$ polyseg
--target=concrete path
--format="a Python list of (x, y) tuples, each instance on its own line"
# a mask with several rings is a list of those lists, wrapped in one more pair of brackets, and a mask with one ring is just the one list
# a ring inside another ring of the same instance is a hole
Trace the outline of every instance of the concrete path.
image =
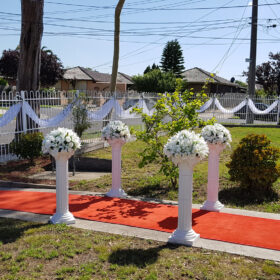
[[(69, 181), (74, 180), (72, 181), (83, 180), (92, 180), (97, 179), (105, 175), (107, 175), (111, 174), (111, 172), (107, 173), (108, 172), (75, 172), (75, 176), (74, 177), (72, 172), (68, 172), (68, 175)], [(40, 173), (39, 173), (28, 176), (28, 178), (33, 179), (56, 180), (56, 172), (49, 171), (45, 171)]]
[[(139, 228), (121, 225), (86, 220), (76, 219), (76, 224), (70, 226), (84, 229), (121, 235), (130, 236), (159, 241), (163, 242), (167, 242), (170, 233), (161, 232), (157, 231)], [(280, 262), (280, 251), (254, 247), (206, 239), (201, 238), (195, 243), (194, 247), (225, 252), (235, 254), (264, 259), (272, 260)], [(0, 217), (17, 219), (36, 222), (47, 223), (49, 219), (49, 215), (44, 215), (22, 212), (6, 210), (0, 210)], [(276, 214), (252, 211), (236, 209), (226, 208), (221, 212), (234, 214), (280, 220), (280, 214)], [(55, 190), (46, 189), (10, 188), (0, 188), (0, 190), (18, 190), (25, 191), (48, 192), (55, 192)], [(71, 194), (90, 195), (105, 195), (102, 193), (86, 192), (78, 191), (70, 191)], [(149, 200), (145, 199), (145, 201), (175, 204), (176, 205), (177, 203), (173, 201), (159, 200), (161, 201)], [(200, 205), (194, 204), (192, 208), (199, 209)], [(129, 199), (140, 200), (140, 198), (128, 197)]]

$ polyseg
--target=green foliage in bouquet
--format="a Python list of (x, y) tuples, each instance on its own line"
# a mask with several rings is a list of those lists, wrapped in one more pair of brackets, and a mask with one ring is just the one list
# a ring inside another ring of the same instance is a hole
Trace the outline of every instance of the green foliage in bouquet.
[(18, 139), (18, 141), (14, 140), (10, 145), (11, 152), (16, 155), (20, 158), (24, 159), (28, 159), (33, 166), (34, 164), (34, 159), (42, 155), (42, 148), (43, 134), (40, 132), (37, 132), (33, 133), (21, 134)]
[(263, 194), (271, 192), (271, 188), (273, 184), (280, 176), (280, 165), (276, 163), (280, 157), (280, 149), (270, 146), (271, 141), (267, 137), (266, 135), (249, 134), (241, 140), (239, 144), (231, 156), (231, 161), (226, 165), (229, 169), (230, 180), (237, 182), (240, 182), (241, 187), (252, 189), (253, 191), (263, 193)]
[(147, 144), (145, 149), (140, 154), (141, 160), (139, 164), (140, 168), (152, 162), (160, 163), (161, 167), (160, 171), (168, 178), (173, 189), (177, 186), (178, 168), (168, 158), (163, 151), (164, 146), (169, 138), (178, 132), (185, 129), (192, 129), (214, 123), (214, 119), (204, 121), (200, 118), (197, 111), (208, 99), (207, 95), (203, 91), (195, 95), (192, 91), (182, 91), (183, 83), (181, 79), (177, 79), (177, 86), (175, 92), (171, 94), (161, 94), (155, 105), (153, 115), (150, 116), (142, 112), (142, 109), (136, 108), (132, 110), (141, 115), (145, 127), (143, 131), (135, 132), (138, 140), (141, 140)]

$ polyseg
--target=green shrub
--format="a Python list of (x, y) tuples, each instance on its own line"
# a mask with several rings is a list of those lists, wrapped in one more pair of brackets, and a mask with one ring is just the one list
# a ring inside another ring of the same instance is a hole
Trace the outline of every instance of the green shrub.
[(34, 132), (36, 133), (32, 133), (22, 134), (20, 135), (18, 141), (13, 141), (10, 145), (10, 146), (12, 153), (23, 159), (27, 159), (31, 161), (29, 162), (34, 165), (34, 159), (42, 154), (42, 148), (43, 134), (40, 132)]
[(0, 86), (7, 86), (8, 84), (8, 83), (4, 78), (0, 78)]
[(280, 176), (280, 165), (276, 163), (280, 156), (280, 149), (270, 146), (271, 141), (264, 135), (249, 134), (241, 140), (237, 148), (236, 148), (231, 156), (231, 161), (226, 165), (229, 169), (230, 180), (233, 181), (240, 182), (240, 187), (250, 188), (254, 191), (263, 193), (264, 192), (270, 192), (273, 184)]
[(203, 89), (202, 92), (195, 95), (193, 92), (188, 90), (182, 91), (184, 83), (181, 79), (177, 79), (177, 87), (175, 92), (171, 94), (159, 94), (160, 98), (156, 102), (154, 106), (154, 111), (152, 116), (145, 114), (141, 108), (135, 108), (132, 110), (140, 115), (145, 126), (144, 130), (135, 132), (138, 140), (141, 140), (147, 144), (145, 149), (139, 154), (141, 159), (139, 166), (141, 168), (151, 163), (155, 162), (161, 165), (160, 171), (169, 179), (170, 184), (173, 189), (177, 188), (178, 168), (165, 154), (163, 150), (168, 138), (174, 135), (184, 129), (190, 129), (190, 130), (210, 124), (213, 124), (215, 120), (213, 119), (205, 121), (199, 117), (197, 110), (203, 105), (208, 98)]

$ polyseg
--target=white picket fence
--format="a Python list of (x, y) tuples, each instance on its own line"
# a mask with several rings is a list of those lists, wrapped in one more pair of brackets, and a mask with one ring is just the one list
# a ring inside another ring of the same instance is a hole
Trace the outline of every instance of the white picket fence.
[[(4, 92), (0, 93), (0, 162), (5, 162), (16, 157), (10, 153), (9, 143), (15, 138), (17, 133), (36, 131), (41, 131), (44, 135), (56, 127), (74, 128), (71, 110), (71, 105), (77, 96), (77, 92), (73, 91), (67, 92), (59, 91), (57, 92), (36, 92), (29, 94), (27, 99), (23, 92), (19, 93), (15, 92)], [(83, 135), (82, 142), (87, 143), (91, 143), (100, 142), (101, 130), (104, 125), (111, 119), (120, 119), (130, 126), (132, 126), (136, 129), (142, 129), (143, 125), (139, 116), (129, 114), (129, 109), (136, 105), (142, 107), (144, 111), (151, 114), (155, 103), (158, 98), (157, 94), (138, 93), (136, 92), (116, 93), (113, 97), (110, 93), (102, 92), (85, 92), (89, 111), (92, 117), (91, 122), (91, 126)], [(222, 96), (213, 96), (211, 104), (207, 109), (200, 113), (200, 117), (206, 120), (215, 117), (219, 123), (230, 124), (245, 125), (249, 110), (248, 104), (248, 100), (244, 94), (234, 94), (230, 93)], [(256, 97), (252, 101), (256, 109), (262, 111), (278, 100), (277, 106), (268, 114), (254, 114), (255, 119), (254, 124), (262, 125), (275, 124), (279, 123), (280, 107), (279, 99), (275, 98), (268, 99)], [(17, 118), (22, 118), (22, 129), (16, 129), (16, 119), (14, 115), (10, 115), (10, 122), (8, 117), (10, 111), (14, 111), (17, 109), (15, 104), (24, 104), (25, 101), (28, 104), (35, 103), (39, 105), (39, 116), (27, 106), (22, 106)], [(62, 116), (61, 121), (56, 125), (45, 126), (43, 125), (38, 126), (27, 115), (34, 116), (42, 123), (47, 123), (51, 124), (50, 120), (57, 119), (59, 115), (63, 115), (67, 110), (68, 114), (67, 117)], [(247, 99), (245, 106), (235, 113), (229, 111)], [(220, 104), (220, 110), (215, 104)], [(107, 115), (107, 111), (112, 111)], [(111, 103), (112, 107), (108, 108)], [(106, 104), (107, 108), (103, 105)]]

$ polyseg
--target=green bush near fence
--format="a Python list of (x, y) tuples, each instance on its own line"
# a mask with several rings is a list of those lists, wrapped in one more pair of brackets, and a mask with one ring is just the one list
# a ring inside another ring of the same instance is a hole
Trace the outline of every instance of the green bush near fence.
[(32, 133), (22, 134), (20, 135), (18, 141), (14, 141), (10, 144), (11, 152), (16, 155), (20, 158), (24, 159), (28, 159), (33, 166), (34, 164), (34, 159), (42, 155), (42, 148), (43, 134), (40, 132), (34, 132), (36, 133)]

